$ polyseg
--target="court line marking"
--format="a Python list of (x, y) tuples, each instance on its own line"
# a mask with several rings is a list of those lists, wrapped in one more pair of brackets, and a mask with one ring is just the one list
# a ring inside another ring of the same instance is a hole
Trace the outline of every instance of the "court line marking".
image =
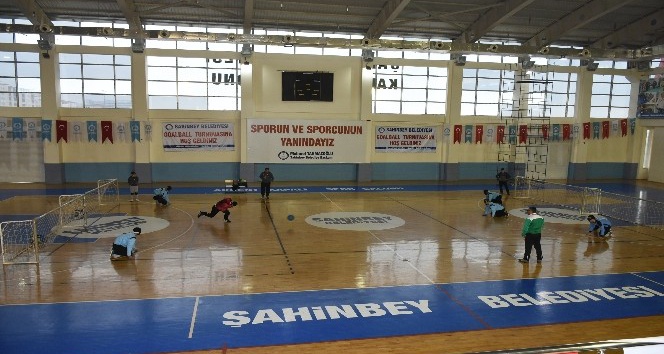
[[(388, 246), (386, 241), (377, 236), (375, 233), (370, 230), (366, 230), (369, 234), (380, 242), (382, 246), (391, 251), (398, 257), (403, 261), (407, 262), (410, 267), (423, 277), (431, 284), (435, 284), (435, 282), (418, 268), (406, 257), (401, 254), (393, 247)], [(341, 211), (345, 211), (339, 204), (333, 201), (324, 193), (320, 192), (321, 195), (326, 199), (334, 206)]]
[(198, 306), (200, 297), (196, 296), (194, 305), (193, 310), (188, 337), (189, 339), (193, 338), (193, 333), (196, 321), (197, 313)]

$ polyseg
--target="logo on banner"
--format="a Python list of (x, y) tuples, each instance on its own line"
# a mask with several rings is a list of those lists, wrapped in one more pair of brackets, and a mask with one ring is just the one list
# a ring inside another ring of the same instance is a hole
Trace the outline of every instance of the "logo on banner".
[[(570, 224), (587, 224), (586, 215), (581, 215), (577, 212), (570, 210), (558, 208), (538, 208), (538, 215), (542, 216), (547, 223)], [(509, 211), (509, 215), (525, 219), (527, 217), (526, 208), (521, 208), (519, 209), (513, 209)]]
[(366, 212), (332, 212), (330, 213), (321, 213), (307, 217), (305, 220), (310, 225), (322, 228), (338, 230), (357, 231), (382, 230), (395, 228), (404, 225), (405, 221), (398, 217), (386, 214)]

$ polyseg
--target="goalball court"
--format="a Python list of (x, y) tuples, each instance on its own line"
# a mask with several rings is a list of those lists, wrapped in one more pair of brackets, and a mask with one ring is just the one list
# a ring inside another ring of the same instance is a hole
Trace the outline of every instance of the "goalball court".
[[(171, 207), (156, 206), (147, 195), (140, 195), (141, 202), (129, 202), (128, 192), (120, 189), (119, 206), (93, 221), (66, 229), (55, 249), (40, 253), (40, 264), (4, 265), (0, 286), (0, 348), (3, 353), (76, 352), (115, 353), (232, 353), (353, 352), (358, 353), (415, 352), (471, 353), (658, 336), (664, 333), (664, 281), (661, 230), (614, 221), (614, 237), (606, 242), (587, 243), (585, 215), (550, 203), (513, 197), (505, 198), (509, 218), (494, 219), (481, 216), (482, 185), (399, 184), (362, 186), (275, 186), (268, 203), (251, 191), (234, 194), (222, 186), (174, 185)], [(2, 220), (40, 215), (58, 205), (58, 195), (79, 193), (43, 190), (39, 193), (4, 190), (15, 195), (0, 201)], [(517, 263), (524, 250), (520, 235), (525, 206), (536, 205), (546, 220), (543, 240), (544, 262)], [(139, 225), (143, 229), (136, 260), (110, 263), (107, 255), (115, 235)], [(224, 223), (222, 216), (196, 218), (199, 210), (207, 210), (223, 196), (230, 196), (240, 204), (231, 210), (231, 223)], [(661, 185), (643, 184), (635, 187), (651, 196), (662, 196)], [(613, 192), (629, 191), (633, 185), (615, 185)]]

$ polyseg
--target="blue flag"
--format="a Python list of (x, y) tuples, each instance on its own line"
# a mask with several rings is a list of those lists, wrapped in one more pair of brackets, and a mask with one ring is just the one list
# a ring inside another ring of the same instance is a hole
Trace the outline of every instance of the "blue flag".
[(87, 121), (86, 124), (88, 137), (88, 141), (90, 142), (92, 141), (97, 142), (98, 131), (97, 126), (97, 121)]
[(130, 126), (131, 140), (132, 142), (137, 141), (141, 142), (140, 141), (140, 122), (138, 121), (130, 121)]
[(41, 123), (41, 137), (43, 141), (48, 140), (49, 142), (52, 141), (52, 120), (42, 120)]
[(12, 140), (23, 140), (24, 136), (23, 127), (24, 121), (23, 123), (23, 118), (15, 117), (12, 120), (12, 136), (13, 136)]

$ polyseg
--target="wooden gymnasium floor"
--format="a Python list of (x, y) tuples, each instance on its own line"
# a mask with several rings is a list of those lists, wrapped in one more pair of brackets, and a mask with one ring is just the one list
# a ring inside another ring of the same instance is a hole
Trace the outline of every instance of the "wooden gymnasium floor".
[[(0, 298), (2, 305), (191, 297), (236, 294), (282, 293), (329, 289), (364, 289), (384, 287), (476, 282), (640, 272), (664, 271), (664, 237), (661, 230), (627, 225), (614, 227), (615, 237), (604, 243), (587, 243), (585, 236), (587, 225), (547, 222), (543, 234), (544, 262), (525, 265), (518, 262), (524, 247), (520, 232), (524, 219), (514, 216), (504, 219), (482, 218), (482, 191), (472, 186), (443, 191), (408, 191), (273, 193), (269, 202), (263, 202), (257, 193), (235, 194), (212, 193), (213, 188), (200, 187), (203, 193), (190, 194), (175, 184), (169, 207), (155, 206), (149, 195), (141, 194), (139, 203), (131, 203), (123, 185), (118, 213), (167, 220), (170, 224), (164, 229), (139, 236), (137, 260), (126, 262), (109, 262), (108, 255), (113, 238), (100, 238), (94, 242), (66, 243), (44, 258), (38, 272), (35, 266), (17, 265), (5, 266), (0, 279)], [(503, 328), (487, 328), (418, 335), (389, 335), (373, 338), (321, 341), (313, 337), (309, 343), (237, 347), (230, 341), (224, 344), (228, 353), (463, 353), (534, 347), (664, 335), (664, 318), (660, 309), (657, 315), (590, 321), (584, 320)], [(405, 225), (385, 230), (349, 231), (314, 227), (304, 220), (315, 213), (367, 212), (391, 215), (405, 220)], [(33, 195), (13, 196), (0, 201), (0, 215), (37, 215), (57, 207), (57, 196)], [(222, 214), (213, 219), (196, 217), (199, 210), (208, 210), (223, 195), (229, 195), (240, 204), (232, 210), (231, 223), (223, 223)], [(508, 197), (507, 210), (520, 209), (534, 202)], [(652, 183), (640, 183), (642, 187), (661, 192), (664, 186)], [(221, 353), (220, 349), (187, 353)], [(115, 335), (122, 342), (120, 325)], [(149, 186), (141, 186), (142, 193), (151, 190)], [(546, 311), (568, 311), (557, 307)]]

